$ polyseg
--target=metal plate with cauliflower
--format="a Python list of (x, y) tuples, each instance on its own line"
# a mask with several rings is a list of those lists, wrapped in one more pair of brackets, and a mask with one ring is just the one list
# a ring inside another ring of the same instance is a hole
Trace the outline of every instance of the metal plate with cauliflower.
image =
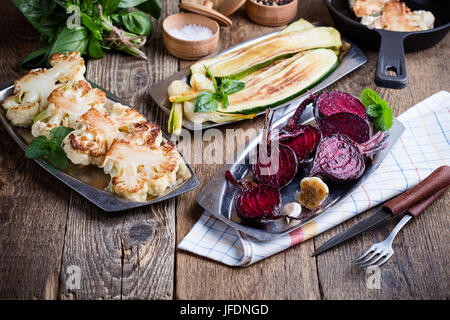
[[(191, 177), (185, 181), (171, 188), (164, 194), (158, 197), (145, 202), (138, 202), (126, 199), (113, 194), (103, 189), (106, 183), (107, 175), (105, 175), (101, 169), (94, 166), (78, 166), (70, 164), (64, 171), (55, 167), (48, 161), (41, 159), (34, 159), (37, 163), (55, 177), (96, 205), (103, 210), (108, 212), (112, 212), (135, 208), (159, 202), (179, 195), (192, 190), (196, 188), (199, 184), (197, 177), (191, 167), (187, 164)], [(24, 150), (27, 148), (28, 144), (33, 138), (29, 129), (22, 128), (13, 126), (6, 118), (4, 109), (0, 107), (0, 122), (8, 133), (19, 146)], [(14, 89), (13, 81), (9, 81), (0, 85), (0, 101), (11, 95)], [(92, 87), (96, 87), (106, 92), (107, 99), (111, 102), (119, 102), (126, 105), (123, 101), (106, 90), (90, 82)], [(163, 133), (163, 138), (169, 141), (169, 137)]]

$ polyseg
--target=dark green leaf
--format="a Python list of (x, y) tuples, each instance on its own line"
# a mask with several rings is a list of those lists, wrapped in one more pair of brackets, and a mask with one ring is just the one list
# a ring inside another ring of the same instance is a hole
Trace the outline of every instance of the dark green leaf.
[(144, 2), (137, 6), (137, 8), (149, 14), (156, 19), (158, 19), (161, 15), (162, 8), (159, 0), (149, 0), (145, 2)]
[(32, 159), (39, 158), (43, 157), (49, 154), (51, 150), (51, 145), (50, 143), (45, 136), (41, 136), (34, 138), (28, 146), (25, 152), (25, 156), (28, 158)]
[(127, 30), (135, 34), (145, 36), (149, 36), (153, 31), (153, 25), (149, 17), (145, 13), (138, 11), (135, 11), (124, 14), (121, 16), (123, 24)]
[(226, 78), (224, 78), (219, 88), (219, 91), (223, 94), (229, 95), (230, 94), (237, 92), (241, 90), (245, 87), (245, 83), (237, 80), (233, 80)]
[(67, 157), (62, 147), (60, 146), (55, 149), (51, 151), (48, 155), (48, 159), (57, 167), (62, 168), (66, 166), (67, 164)]
[(48, 55), (50, 48), (50, 46), (46, 46), (34, 51), (28, 55), (19, 63), (19, 67), (22, 69), (32, 69), (36, 68), (41, 67), (47, 63), (48, 59)]
[(218, 107), (218, 103), (213, 93), (206, 91), (202, 91), (196, 99), (195, 101), (194, 108), (194, 112), (214, 112), (216, 111)]
[(368, 115), (369, 115), (375, 118), (379, 116), (381, 113), (381, 109), (380, 105), (369, 105), (366, 110)]
[(50, 132), (51, 141), (57, 146), (61, 146), (62, 142), (67, 135), (73, 130), (72, 128), (64, 127), (60, 126), (62, 127), (57, 127), (52, 129)]
[(93, 18), (82, 12), (81, 15), (81, 23), (87, 28), (91, 31), (92, 34), (96, 39), (101, 41), (102, 39), (103, 25), (100, 20), (93, 19)]
[(56, 38), (56, 33), (60, 25), (64, 23), (67, 15), (62, 14), (63, 10), (62, 8), (58, 7), (58, 10), (55, 10), (55, 6), (48, 1), (34, 0), (15, 0), (13, 1), (16, 6), (24, 15), (31, 25), (41, 33), (46, 40), (52, 41)]
[(361, 100), (363, 104), (366, 108), (371, 105), (375, 105), (379, 104), (382, 100), (376, 92), (368, 88), (366, 88), (362, 90), (361, 95)]
[(65, 27), (59, 34), (50, 51), (49, 56), (57, 52), (66, 53), (70, 51), (78, 51), (82, 54), (86, 53), (89, 41), (89, 34), (88, 30), (84, 27), (80, 27), (71, 29)]
[(118, 5), (119, 8), (125, 8), (134, 7), (138, 5), (147, 1), (149, 0), (121, 0)]
[(98, 39), (97, 39), (93, 36), (92, 36), (89, 42), (88, 51), (89, 56), (93, 58), (101, 58), (105, 56), (105, 55)]
[(105, 15), (109, 15), (117, 10), (117, 9), (122, 1), (123, 0), (102, 0), (102, 8), (103, 12)]
[(383, 108), (381, 114), (375, 119), (374, 124), (377, 129), (382, 131), (386, 131), (390, 129), (392, 127), (393, 121), (392, 109), (390, 107), (386, 106), (387, 107)]

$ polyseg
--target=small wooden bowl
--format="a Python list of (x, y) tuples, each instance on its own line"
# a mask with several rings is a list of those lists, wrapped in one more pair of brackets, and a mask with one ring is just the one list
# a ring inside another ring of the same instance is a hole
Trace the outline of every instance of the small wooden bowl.
[[(185, 13), (179, 13), (168, 16), (163, 22), (163, 42), (167, 50), (173, 55), (179, 58), (187, 60), (197, 60), (212, 53), (218, 45), (219, 35), (219, 27), (218, 23), (211, 19), (197, 14)], [(185, 40), (174, 37), (168, 31), (174, 28), (179, 29), (188, 24), (192, 24), (201, 25), (209, 28), (212, 32), (213, 36), (207, 39), (194, 41)]]
[(277, 6), (271, 6), (260, 4), (256, 2), (251, 0), (247, 0), (246, 5), (246, 12), (250, 19), (256, 23), (267, 26), (279, 26), (284, 25), (288, 23), (293, 20), (297, 13), (298, 7), (298, 0), (294, 0), (289, 3), (285, 5)]

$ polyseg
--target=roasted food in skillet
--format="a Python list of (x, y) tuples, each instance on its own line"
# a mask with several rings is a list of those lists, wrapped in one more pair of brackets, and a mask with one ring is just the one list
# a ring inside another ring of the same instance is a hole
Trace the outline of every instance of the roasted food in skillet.
[(434, 26), (434, 17), (431, 12), (422, 10), (412, 11), (407, 7), (405, 3), (397, 0), (357, 0), (355, 1), (349, 1), (352, 9), (357, 17), (361, 18), (361, 23), (373, 28), (404, 32), (411, 31), (418, 31), (432, 29)]

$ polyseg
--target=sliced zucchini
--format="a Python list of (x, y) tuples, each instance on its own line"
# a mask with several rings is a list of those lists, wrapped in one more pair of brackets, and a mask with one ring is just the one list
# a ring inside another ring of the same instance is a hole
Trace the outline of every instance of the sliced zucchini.
[(168, 132), (176, 135), (180, 135), (182, 127), (183, 113), (183, 105), (179, 103), (173, 103), (172, 106), (169, 117), (168, 126)]
[(290, 24), (279, 33), (280, 34), (288, 33), (289, 32), (307, 29), (312, 28), (314, 28), (314, 25), (307, 21), (303, 19), (300, 19)]
[(317, 27), (291, 31), (286, 33), (280, 33), (244, 48), (238, 49), (218, 57), (198, 62), (191, 67), (191, 73), (204, 73), (204, 66), (208, 67), (210, 72), (217, 78), (227, 77), (235, 79), (240, 79), (251, 73), (267, 66), (277, 60), (286, 58), (300, 51), (317, 48), (333, 48), (341, 46), (341, 40), (339, 32), (335, 29), (330, 27)]
[(268, 108), (279, 105), (300, 95), (323, 79), (331, 72), (335, 69), (338, 64), (338, 58), (334, 51), (330, 49), (317, 49), (310, 50), (301, 55), (282, 70), (277, 72), (252, 86), (246, 87), (244, 89), (229, 96), (229, 105), (227, 108), (219, 107), (218, 112), (225, 113), (256, 114)]

